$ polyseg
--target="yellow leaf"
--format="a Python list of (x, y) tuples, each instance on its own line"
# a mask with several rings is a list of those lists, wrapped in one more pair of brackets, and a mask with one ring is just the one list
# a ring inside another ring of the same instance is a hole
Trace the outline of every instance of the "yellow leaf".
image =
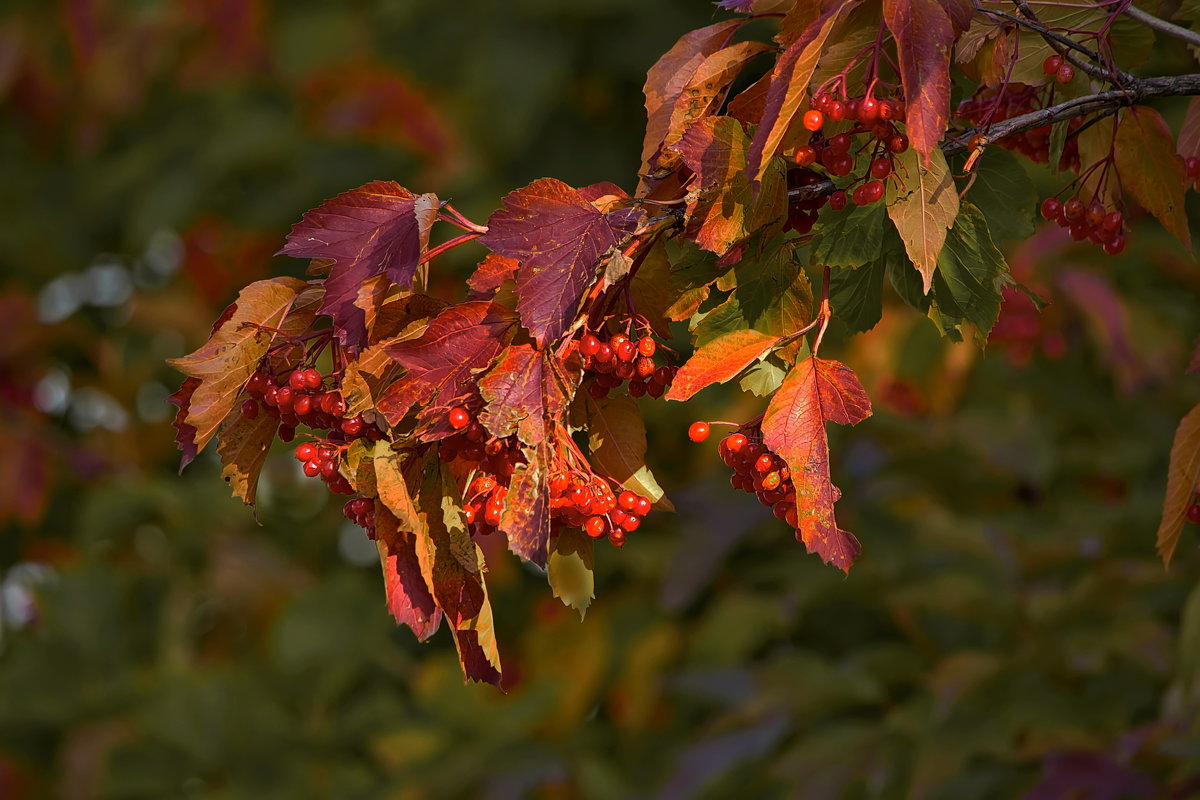
[(903, 182), (905, 188), (894, 187), (889, 180), (888, 197), (888, 213), (903, 240), (907, 254), (922, 275), (924, 292), (928, 295), (940, 253), (945, 243), (948, 232), (959, 212), (959, 199), (948, 166), (940, 149), (931, 151), (928, 165), (923, 164), (915, 150), (910, 149), (896, 158), (898, 176)]

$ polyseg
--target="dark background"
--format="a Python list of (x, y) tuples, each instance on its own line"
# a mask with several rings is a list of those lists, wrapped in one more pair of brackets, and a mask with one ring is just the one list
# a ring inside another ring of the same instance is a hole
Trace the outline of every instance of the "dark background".
[[(1022, 344), (996, 340), (987, 352), (943, 343), (929, 323), (895, 307), (874, 332), (839, 347), (875, 399), (876, 415), (853, 431), (831, 430), (841, 523), (861, 538), (865, 553), (848, 577), (822, 565), (750, 499), (730, 489), (713, 444), (689, 445), (683, 431), (694, 418), (750, 418), (763, 404), (732, 389), (710, 391), (688, 406), (646, 402), (652, 464), (681, 512), (654, 516), (622, 551), (598, 548), (597, 597), (583, 623), (516, 559), (499, 559), (489, 578), (509, 693), (464, 683), (445, 633), (422, 646), (387, 616), (375, 550), (282, 450), (267, 463), (257, 524), (225, 490), (211, 452), (178, 477), (167, 396), (181, 380), (163, 362), (199, 346), (215, 316), (246, 282), (304, 267), (272, 256), (292, 222), (325, 198), (376, 178), (439, 194), (482, 222), (506, 192), (547, 174), (577, 185), (608, 179), (633, 189), (644, 116), (640, 91), (646, 68), (683, 33), (723, 14), (700, 0), (270, 3), (265, 0), (9, 0), (0, 18), (0, 798), (725, 798), (1049, 798), (1186, 797), (1200, 795), (1200, 556), (1188, 529), (1169, 573), (1154, 555), (1154, 539), (1173, 428), (1200, 395), (1183, 370), (1200, 323), (1200, 270), (1154, 223), (1137, 222), (1130, 249), (1116, 260), (1044, 230), (1009, 255), (1016, 275), (1053, 302)], [(437, 290), (452, 299), (471, 255), (457, 252), (434, 269)], [(1062, 185), (1034, 170), (1043, 191)]]

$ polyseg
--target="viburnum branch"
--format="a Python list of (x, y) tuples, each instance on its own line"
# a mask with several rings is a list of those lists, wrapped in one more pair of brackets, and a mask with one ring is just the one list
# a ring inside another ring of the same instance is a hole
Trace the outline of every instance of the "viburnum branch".
[(453, 219), (448, 219), (443, 216), (439, 217), (466, 230), (476, 232), (482, 234), (487, 234), (488, 228), (473, 222), (460, 212), (449, 202), (444, 202), (441, 209)]
[(824, 266), (822, 281), (822, 295), (818, 318), (821, 324), (811, 350), (814, 357), (818, 352), (832, 315), (829, 299), (830, 294), (831, 270), (830, 266)]
[[(1074, 98), (1059, 104), (1013, 117), (987, 127), (967, 132), (961, 139), (968, 141), (976, 133), (983, 135), (991, 142), (1028, 130), (1078, 116), (1101, 111), (1112, 113), (1119, 108), (1132, 106), (1155, 97), (1200, 95), (1200, 74), (1187, 74), (1178, 76), (1165, 76), (1143, 79), (1134, 79), (1135, 83), (1126, 89), (1112, 90)], [(949, 141), (942, 148), (945, 155), (952, 155), (968, 149), (961, 141)]]
[(1138, 22), (1156, 31), (1181, 40), (1196, 47), (1200, 47), (1200, 33), (1156, 17), (1129, 4), (1121, 12)]
[[(978, 11), (1005, 20), (1039, 34), (1062, 57), (1077, 68), (1096, 79), (1113, 82), (1123, 85), (1136, 81), (1136, 77), (1114, 67), (1106, 68), (1100, 54), (1086, 47), (1073, 39), (1050, 29), (1041, 23), (1035, 12), (1022, 0), (1014, 0), (1014, 3), (1024, 16), (1019, 16), (998, 10), (984, 7), (977, 3), (976, 7)], [(1087, 57), (1090, 61), (1085, 61), (1068, 51), (1074, 51)]]

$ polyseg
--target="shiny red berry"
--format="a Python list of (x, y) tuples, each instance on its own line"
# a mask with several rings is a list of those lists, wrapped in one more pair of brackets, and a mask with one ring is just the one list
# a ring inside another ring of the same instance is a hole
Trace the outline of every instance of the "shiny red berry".
[(701, 442), (707, 439), (710, 433), (710, 427), (708, 423), (703, 421), (698, 421), (691, 424), (688, 430), (688, 436), (691, 441), (696, 442)]
[(820, 129), (824, 122), (824, 114), (817, 110), (813, 109), (806, 112), (803, 118), (803, 124), (806, 129), (810, 131), (815, 131)]
[(458, 407), (451, 409), (447, 415), (447, 419), (451, 427), (457, 430), (460, 430), (467, 427), (471, 421), (471, 416), (465, 409)]

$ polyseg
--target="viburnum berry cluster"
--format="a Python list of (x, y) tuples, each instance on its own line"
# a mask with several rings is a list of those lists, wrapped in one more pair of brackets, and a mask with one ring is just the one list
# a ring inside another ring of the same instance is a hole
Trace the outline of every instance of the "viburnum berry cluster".
[[(215, 440), (224, 480), (251, 506), (273, 441), (292, 442), (302, 470), (347, 499), (342, 511), (377, 541), (390, 612), (423, 640), (446, 621), (467, 678), (499, 683), (501, 667), (486, 576), (504, 547), (543, 573), (557, 597), (582, 612), (592, 599), (596, 539), (621, 547), (652, 509), (672, 508), (646, 460), (649, 445), (640, 402), (688, 400), (706, 387), (733, 382), (765, 400), (764, 413), (722, 440), (719, 450), (737, 488), (756, 494), (822, 560), (848, 572), (862, 548), (837, 522), (827, 424), (857, 425), (873, 413), (870, 400), (851, 367), (821, 353), (830, 322), (839, 317), (848, 333), (870, 329), (883, 315), (884, 282), (946, 337), (987, 342), (1005, 297), (1019, 290), (996, 239), (1029, 235), (1013, 197), (1035, 197), (1029, 174), (1003, 147), (1077, 177), (1043, 205), (1043, 215), (1116, 254), (1126, 245), (1125, 210), (1139, 204), (1190, 248), (1183, 193), (1200, 175), (1200, 104), (1189, 108), (1178, 141), (1150, 100), (1182, 91), (1169, 82), (1133, 76), (1112, 60), (1114, 22), (1129, 4), (1012, 6), (950, 2), (803, 3), (721, 0), (736, 16), (685, 34), (648, 72), (645, 87), (646, 129), (637, 176), (626, 189), (606, 181), (576, 188), (545, 177), (508, 194), (483, 224), (432, 193), (418, 194), (392, 181), (373, 181), (323, 202), (293, 227), (280, 254), (308, 260), (306, 277), (274, 277), (245, 286), (197, 351), (171, 362), (188, 377), (171, 399), (184, 465)], [(482, 255), (462, 295), (429, 278), (443, 253), (477, 246)], [(1176, 479), (1159, 546), (1167, 559), (1189, 511)], [(1031, 303), (1011, 323), (1013, 339), (1034, 340)], [(751, 20), (779, 22), (771, 43), (745, 38)], [(710, 422), (696, 422), (687, 431), (693, 442), (709, 437)], [(952, 91), (971, 97), (951, 114)]]

